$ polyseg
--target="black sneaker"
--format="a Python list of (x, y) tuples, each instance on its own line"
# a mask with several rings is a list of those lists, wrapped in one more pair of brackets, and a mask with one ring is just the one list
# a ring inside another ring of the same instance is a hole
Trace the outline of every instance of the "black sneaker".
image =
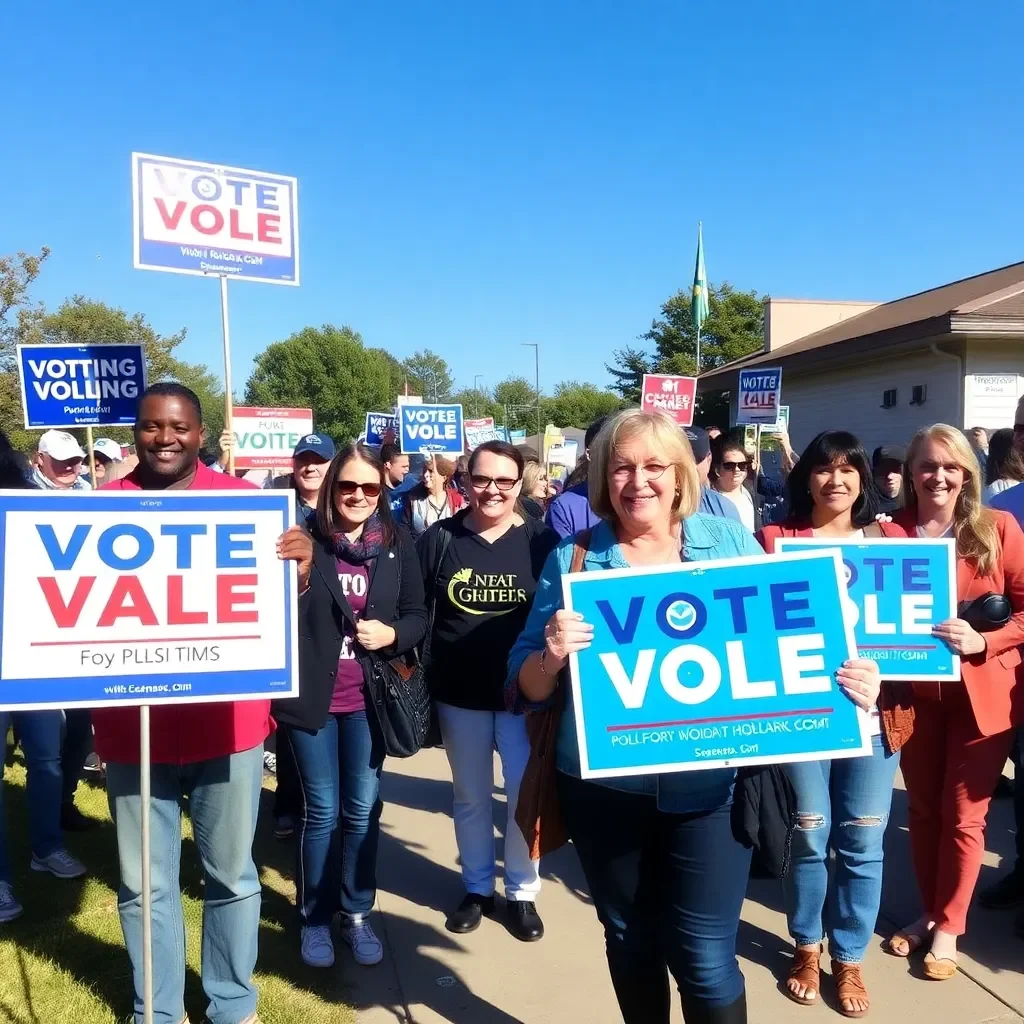
[(532, 942), (540, 940), (544, 934), (544, 925), (536, 910), (535, 903), (527, 901), (509, 901), (507, 905), (507, 919), (509, 929), (516, 938), (524, 942)]
[(73, 802), (69, 802), (62, 805), (60, 819), (61, 829), (66, 832), (84, 832), (94, 829), (99, 824), (96, 820), (82, 814)]
[(999, 910), (1011, 909), (1024, 904), (1024, 873), (1015, 869), (992, 885), (982, 890), (978, 896), (978, 901), (981, 906), (988, 909)]
[(456, 910), (446, 919), (446, 929), (457, 934), (465, 934), (476, 930), (479, 926), (484, 915), (493, 915), (495, 908), (494, 895), (486, 897), (478, 894), (469, 893), (464, 898)]

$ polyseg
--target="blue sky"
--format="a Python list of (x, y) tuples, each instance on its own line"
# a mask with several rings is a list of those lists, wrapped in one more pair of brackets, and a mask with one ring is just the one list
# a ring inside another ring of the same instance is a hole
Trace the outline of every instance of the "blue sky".
[(646, 329), (665, 297), (692, 279), (696, 224), (702, 218), (709, 279), (786, 297), (888, 299), (1024, 258), (1024, 138), (1019, 130), (1024, 9), (1016, 0), (986, 2), (982, 18), (944, 0), (868, 0), (860, 3), (555, 0), (350, 0), (198, 5), (38, 1), (0, 11), (0, 95), (5, 96), (5, 160), (0, 161), (0, 252), (50, 245), (54, 252), (35, 293), (50, 305), (75, 292), (145, 313), (162, 333), (188, 327), (184, 357), (220, 367), (220, 320), (216, 282), (131, 269), (130, 152), (134, 150), (291, 174), (299, 178), (302, 284), (298, 289), (241, 283), (232, 286), (233, 374), (239, 392), (260, 349), (308, 324), (346, 323), (400, 358), (428, 346), (448, 359), (460, 386), (533, 371), (533, 354), (522, 341), (540, 343), (542, 387), (570, 377), (607, 384), (604, 361)]

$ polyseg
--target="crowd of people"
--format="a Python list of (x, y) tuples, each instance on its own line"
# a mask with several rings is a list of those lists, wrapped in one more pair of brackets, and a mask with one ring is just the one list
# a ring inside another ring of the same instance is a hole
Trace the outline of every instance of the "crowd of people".
[[(562, 606), (565, 574), (774, 554), (779, 538), (953, 538), (957, 557), (957, 600), (961, 608), (990, 593), (1006, 595), (1011, 614), (993, 629), (960, 615), (936, 626), (933, 635), (961, 656), (961, 683), (884, 683), (874, 660), (853, 658), (837, 672), (842, 694), (871, 714), (871, 755), (785, 766), (796, 797), (791, 866), (782, 883), (794, 958), (783, 992), (803, 1007), (821, 1002), (821, 961), (827, 941), (839, 1011), (862, 1018), (872, 1005), (862, 962), (880, 912), (885, 834), (896, 773), (901, 767), (908, 792), (911, 851), (923, 912), (886, 941), (894, 957), (924, 952), (923, 974), (934, 981), (952, 977), (980, 869), (988, 807), (1024, 716), (1024, 531), (1024, 399), (1012, 425), (991, 435), (938, 424), (868, 454), (858, 437), (838, 429), (818, 434), (798, 456), (785, 433), (776, 434), (777, 472), (769, 473), (742, 433), (677, 425), (663, 414), (626, 410), (589, 426), (580, 463), (559, 490), (536, 452), (491, 440), (458, 461), (428, 456), (416, 474), (399, 448), (307, 435), (295, 447), (291, 473), (271, 483), (295, 490), (297, 524), (278, 539), (277, 557), (296, 562), (299, 585), (300, 694), (292, 699), (153, 708), (152, 795), (154, 1019), (162, 1024), (185, 1022), (183, 928), (179, 872), (182, 807), (189, 812), (204, 873), (202, 980), (212, 1024), (254, 1024), (261, 884), (252, 852), (268, 739), (274, 731), (275, 835), (295, 844), (296, 956), (316, 969), (334, 965), (336, 934), (360, 966), (377, 964), (384, 950), (368, 919), (375, 902), (385, 740), (368, 684), (384, 662), (416, 654), (424, 669), (452, 779), (453, 822), (465, 892), (444, 923), (465, 936), (496, 911), (497, 864), (492, 814), (495, 750), (500, 760), (508, 815), (503, 865), (504, 914), (511, 936), (528, 943), (542, 939), (540, 852), (515, 821), (521, 785), (539, 735), (547, 733), (556, 765), (543, 806), (558, 809), (582, 866), (605, 939), (608, 968), (624, 1024), (669, 1022), (669, 976), (678, 984), (687, 1024), (744, 1024), (748, 1014), (735, 942), (752, 859), (730, 823), (735, 772), (721, 769), (597, 780), (582, 780), (567, 669), (570, 656), (590, 645), (594, 627)], [(66, 848), (62, 831), (92, 824), (74, 808), (74, 791), (86, 766), (104, 771), (120, 861), (119, 915), (134, 978), (136, 1021), (143, 1021), (139, 728), (134, 708), (0, 713), (0, 736), (12, 725), (28, 770), (31, 869), (69, 880), (88, 871)], [(196, 395), (178, 384), (157, 384), (139, 400), (133, 468), (120, 475), (121, 446), (96, 441), (96, 472), (104, 487), (122, 490), (247, 488), (204, 452), (202, 411)], [(29, 464), (0, 441), (0, 485), (13, 488), (81, 489), (86, 455), (72, 434), (48, 430)], [(1019, 853), (1015, 869), (979, 898), (993, 908), (1024, 905), (1024, 785), (1015, 789)], [(21, 915), (0, 825), (0, 923)]]

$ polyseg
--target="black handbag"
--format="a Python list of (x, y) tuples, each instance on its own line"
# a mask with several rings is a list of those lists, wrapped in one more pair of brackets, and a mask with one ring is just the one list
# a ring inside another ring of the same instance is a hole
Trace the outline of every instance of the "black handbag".
[[(374, 652), (367, 652), (364, 668), (368, 694), (381, 729), (387, 755), (404, 759), (412, 756), (425, 746), (432, 746), (439, 742), (439, 729), (435, 711), (420, 657), (414, 652), (391, 659), (384, 659)], [(401, 594), (402, 576), (402, 558), (398, 557), (398, 593)]]
[(1009, 601), (1004, 594), (990, 592), (970, 601), (962, 601), (958, 608), (958, 617), (968, 623), (976, 632), (983, 633), (1000, 628), (1008, 622), (1012, 613), (1012, 608)]

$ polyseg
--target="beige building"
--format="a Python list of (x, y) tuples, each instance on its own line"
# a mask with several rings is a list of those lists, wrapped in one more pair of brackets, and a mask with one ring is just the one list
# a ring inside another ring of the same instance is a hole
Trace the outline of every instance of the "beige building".
[(881, 443), (906, 442), (919, 427), (942, 421), (964, 428), (980, 425), (989, 429), (1012, 426), (1016, 401), (1024, 391), (1024, 262), (886, 303), (828, 302), (765, 299), (765, 337), (763, 350), (701, 375), (698, 381), (699, 394), (730, 393), (730, 421), (734, 423), (739, 369), (782, 366), (782, 404), (790, 406), (790, 432), (797, 451), (824, 429), (849, 429), (860, 437), (869, 451)]

